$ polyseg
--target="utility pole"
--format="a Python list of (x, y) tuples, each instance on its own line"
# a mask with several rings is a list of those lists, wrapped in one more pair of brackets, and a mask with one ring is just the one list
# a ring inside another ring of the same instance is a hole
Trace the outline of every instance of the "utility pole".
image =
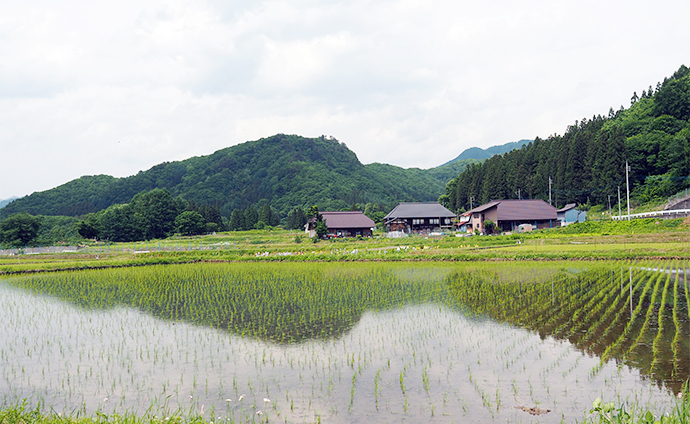
[(619, 220), (621, 216), (621, 205), (620, 190), (620, 186), (618, 186), (618, 202), (619, 216)]
[(627, 219), (630, 220), (630, 206), (629, 185), (629, 172), (630, 168), (628, 164), (628, 161), (626, 159), (626, 185), (627, 199), (626, 197), (627, 205)]
[(551, 194), (552, 180), (550, 176), (549, 177), (549, 204), (552, 205), (552, 198)]
[(473, 209), (473, 204), (474, 196), (471, 196), (470, 199), (470, 209)]
[(518, 191), (517, 189), (516, 193), (518, 197), (518, 199), (521, 199), (520, 193), (520, 189), (518, 187)]
[(610, 194), (608, 196), (608, 206), (609, 216), (611, 216), (611, 209)]

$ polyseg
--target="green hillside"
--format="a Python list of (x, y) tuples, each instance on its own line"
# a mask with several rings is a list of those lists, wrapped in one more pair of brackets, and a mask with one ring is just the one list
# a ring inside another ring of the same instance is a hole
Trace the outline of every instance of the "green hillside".
[(553, 135), (546, 139), (538, 138), (523, 148), (489, 158), (484, 163), (472, 165), (449, 183), (440, 201), (453, 210), (467, 210), (470, 205), (470, 199), (474, 198), (474, 204), (487, 202), (492, 199), (516, 198), (519, 191), (521, 198), (549, 199), (549, 177), (552, 181), (551, 193), (554, 205), (561, 206), (571, 202), (587, 205), (607, 205), (610, 196), (613, 205), (617, 202), (618, 186), (625, 197), (625, 162), (630, 161), (631, 204), (657, 203), (690, 186), (690, 69), (682, 65), (679, 70), (654, 88), (650, 87), (639, 96), (635, 92), (628, 109), (610, 110), (608, 116), (597, 115), (589, 119), (585, 118), (568, 127), (563, 135)]
[(104, 175), (82, 177), (50, 190), (35, 193), (13, 202), (0, 210), (0, 219), (19, 212), (25, 212), (35, 215), (53, 215), (80, 216), (104, 209), (111, 205), (128, 203), (136, 194), (158, 188), (167, 189), (171, 195), (200, 204), (217, 205), (225, 217), (229, 218), (233, 209), (268, 203), (284, 218), (295, 206), (307, 207), (317, 203), (323, 211), (346, 209), (354, 203), (376, 203), (388, 205), (401, 201), (435, 201), (443, 192), (446, 183), (464, 168), (463, 164), (453, 164), (431, 170), (407, 169), (378, 163), (363, 165), (352, 151), (333, 138), (307, 138), (294, 135), (278, 135), (226, 148), (207, 156), (194, 157), (183, 161), (162, 163), (128, 178), (116, 178)]

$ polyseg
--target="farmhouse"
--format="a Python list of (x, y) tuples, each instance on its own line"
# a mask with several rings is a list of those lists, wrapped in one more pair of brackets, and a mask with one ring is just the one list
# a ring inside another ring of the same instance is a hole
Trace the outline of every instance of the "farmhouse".
[(570, 203), (562, 208), (557, 210), (557, 216), (559, 221), (561, 221), (562, 225), (566, 225), (575, 222), (584, 222), (586, 219), (586, 211), (578, 210), (575, 203)]
[(557, 219), (557, 209), (541, 199), (523, 200), (511, 199), (513, 200), (494, 200), (471, 210), (462, 215), (469, 217), (467, 228), (467, 232), (476, 232), (485, 233), (484, 222), (489, 219), (496, 224), (502, 231), (518, 231), (523, 223), (522, 228), (542, 229), (560, 226), (560, 222)]
[(452, 228), (456, 215), (438, 203), (401, 203), (388, 214), (384, 218), (384, 223), (388, 232), (403, 232), (407, 234), (416, 233), (429, 233), (433, 231), (448, 228)]
[[(342, 211), (338, 212), (321, 212), (322, 215), (328, 229), (328, 235), (331, 237), (351, 237), (362, 236), (371, 237), (376, 224), (373, 220), (360, 211)], [(315, 235), (315, 223), (312, 219), (307, 225), (307, 232), (311, 238)]]

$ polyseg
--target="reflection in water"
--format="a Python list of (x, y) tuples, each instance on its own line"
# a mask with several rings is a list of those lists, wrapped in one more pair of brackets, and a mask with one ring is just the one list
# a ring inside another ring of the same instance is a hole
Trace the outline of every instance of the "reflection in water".
[(684, 381), (690, 378), (690, 297), (684, 268), (677, 272), (678, 264), (667, 263), (662, 265), (592, 265), (587, 269), (547, 267), (540, 269), (466, 269), (453, 273), (447, 279), (453, 295), (473, 313), (487, 315), (494, 319), (538, 332), (542, 338), (549, 336), (559, 339), (566, 339), (583, 352), (600, 357), (603, 362), (611, 359), (635, 368), (661, 385), (666, 385), (678, 393)]
[(205, 264), (207, 265), (159, 266), (142, 268), (106, 270), (50, 275), (35, 275), (8, 280), (11, 285), (38, 293), (56, 297), (88, 309), (97, 308), (105, 309), (120, 306), (134, 307), (160, 318), (173, 321), (182, 321), (279, 343), (293, 343), (313, 339), (339, 338), (356, 324), (365, 310), (379, 310), (407, 304), (439, 300), (439, 284), (429, 284), (436, 274), (422, 268), (402, 274), (385, 267), (362, 267), (355, 264), (346, 264), (324, 269), (310, 264)]

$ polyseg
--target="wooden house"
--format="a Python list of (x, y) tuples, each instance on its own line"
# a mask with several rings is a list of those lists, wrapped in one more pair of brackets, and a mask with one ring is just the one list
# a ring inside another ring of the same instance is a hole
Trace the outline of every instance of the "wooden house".
[[(328, 229), (328, 237), (355, 237), (357, 236), (371, 237), (376, 226), (373, 220), (360, 211), (329, 211), (321, 213)], [(315, 221), (311, 220), (306, 226), (306, 231), (312, 238), (315, 234)]]
[(485, 233), (484, 224), (485, 220), (490, 220), (494, 222), (501, 231), (517, 231), (521, 224), (530, 224), (533, 229), (542, 229), (560, 226), (560, 223), (557, 218), (557, 209), (541, 199), (520, 200), (512, 199), (510, 200), (494, 200), (473, 209), (462, 215), (469, 217), (467, 228), (467, 232), (473, 232)]
[(407, 234), (418, 233), (428, 233), (445, 229), (452, 229), (456, 215), (438, 203), (426, 202), (428, 203), (401, 203), (384, 217), (384, 223), (388, 232), (402, 232)]

